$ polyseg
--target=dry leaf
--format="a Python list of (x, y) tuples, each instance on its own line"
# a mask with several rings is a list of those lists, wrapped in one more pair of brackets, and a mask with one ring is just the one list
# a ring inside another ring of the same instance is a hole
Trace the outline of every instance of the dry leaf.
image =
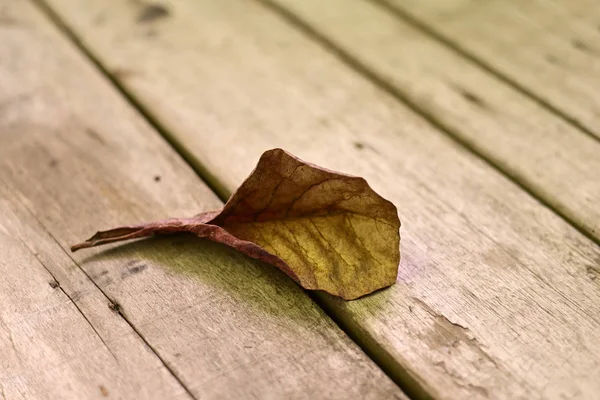
[(255, 169), (220, 211), (203, 213), (191, 218), (171, 219), (99, 232), (85, 242), (72, 247), (72, 251), (106, 243), (166, 233), (189, 232), (210, 240), (228, 245), (249, 256), (276, 266), (306, 289), (321, 290), (348, 300), (357, 298), (393, 284), (396, 280), (400, 258), (399, 233), (400, 223), (395, 206), (374, 192), (364, 179), (327, 170), (303, 161), (280, 149), (264, 152)]

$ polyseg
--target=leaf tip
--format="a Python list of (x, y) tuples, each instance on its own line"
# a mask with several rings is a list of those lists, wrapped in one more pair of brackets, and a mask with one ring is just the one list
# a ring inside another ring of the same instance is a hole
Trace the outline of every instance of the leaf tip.
[(81, 249), (91, 247), (92, 245), (88, 242), (82, 242), (84, 243), (79, 243), (71, 246), (70, 248), (71, 252), (75, 252)]

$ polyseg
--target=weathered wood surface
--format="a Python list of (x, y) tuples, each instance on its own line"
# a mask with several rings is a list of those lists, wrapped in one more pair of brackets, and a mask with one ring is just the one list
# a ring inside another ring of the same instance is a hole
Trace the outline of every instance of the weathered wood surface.
[(597, 89), (600, 78), (600, 8), (595, 0), (502, 0), (482, 1), (460, 0), (378, 0), (387, 2), (417, 20), (461, 49), (523, 88), (593, 135), (600, 140), (600, 100)]
[(190, 398), (157, 357), (146, 349), (142, 340), (122, 318), (115, 318), (104, 296), (54, 241), (13, 191), (0, 181), (0, 302), (2, 306), (0, 316), (0, 399), (46, 399), (143, 398)]
[(254, 2), (220, 1), (163, 1), (163, 13), (151, 21), (142, 18), (144, 5), (117, 1), (51, 0), (50, 4), (89, 50), (164, 127), (200, 170), (208, 171), (225, 192), (231, 192), (249, 172), (264, 149), (279, 146), (320, 165), (366, 177), (378, 192), (401, 208), (403, 257), (399, 279), (396, 286), (355, 302), (341, 302), (325, 297), (328, 307), (360, 338), (393, 375), (405, 382), (414, 394), (425, 392), (436, 398), (591, 398), (600, 391), (600, 289), (600, 250), (589, 240), (502, 175), (433, 128), (428, 122), (374, 86), (270, 11)]
[(326, 2), (317, 1), (274, 0), (318, 31), (341, 49), (388, 83), (419, 110), (494, 164), (600, 243), (600, 142), (589, 136), (443, 45), (390, 14), (384, 9), (366, 1), (331, 0)]
[[(0, 251), (0, 305), (0, 372), (1, 392), (4, 398), (191, 398), (404, 398), (398, 388), (298, 287), (277, 270), (241, 256), (229, 249), (191, 237), (170, 237), (70, 255), (67, 248), (100, 228), (175, 215), (184, 215), (219, 207), (220, 201), (165, 142), (67, 40), (30, 2), (1, 0), (0, 7), (12, 23), (0, 25)], [(52, 275), (61, 287), (51, 288)]]

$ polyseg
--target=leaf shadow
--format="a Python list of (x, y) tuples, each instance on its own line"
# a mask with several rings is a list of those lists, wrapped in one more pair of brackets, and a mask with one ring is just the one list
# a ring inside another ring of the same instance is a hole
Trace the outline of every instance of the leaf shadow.
[[(106, 248), (82, 260), (82, 263), (104, 263), (103, 271), (96, 275), (109, 275), (106, 271), (106, 261), (121, 271), (111, 271), (112, 276), (127, 279), (127, 271), (137, 268), (141, 265), (157, 268), (165, 274), (176, 277), (179, 281), (168, 283), (177, 286), (173, 289), (187, 292), (196, 290), (207, 292), (196, 297), (210, 301), (214, 298), (234, 304), (240, 309), (257, 316), (266, 315), (296, 322), (314, 323), (315, 316), (319, 312), (314, 304), (297, 284), (276, 268), (246, 256), (227, 246), (194, 236), (195, 235), (182, 233), (171, 235), (159, 236), (125, 243)], [(91, 269), (98, 269), (92, 264)]]
[(315, 291), (312, 296), (319, 305), (328, 312), (329, 315), (333, 316), (337, 323), (343, 326), (345, 330), (351, 329), (355, 326), (361, 324), (361, 317), (370, 316), (368, 317), (378, 318), (385, 315), (394, 306), (390, 305), (394, 298), (393, 291), (398, 288), (394, 287), (399, 284), (398, 280), (394, 286), (382, 288), (359, 298), (349, 301), (322, 291)]

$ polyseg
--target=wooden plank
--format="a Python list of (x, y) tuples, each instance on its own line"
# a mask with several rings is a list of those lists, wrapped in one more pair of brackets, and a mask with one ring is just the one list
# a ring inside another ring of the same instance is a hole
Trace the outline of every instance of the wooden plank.
[(600, 178), (600, 142), (585, 134), (541, 106), (441, 44), (374, 4), (364, 1), (331, 0), (327, 2), (315, 1), (274, 0), (307, 23), (359, 63), (372, 71), (396, 90), (399, 96), (407, 100), (418, 110), (525, 187), (600, 244)]
[(428, 394), (436, 398), (589, 398), (600, 390), (599, 291), (600, 250), (594, 244), (499, 173), (436, 130), (428, 122), (361, 77), (329, 53), (257, 3), (229, 1), (163, 1), (164, 15), (151, 22), (137, 22), (144, 6), (117, 1), (54, 0), (49, 2), (82, 42), (153, 115), (188, 154), (199, 169), (208, 169), (230, 193), (252, 168), (263, 149), (280, 146), (308, 160), (330, 168), (366, 177), (375, 189), (401, 207), (403, 261), (396, 286), (352, 303), (323, 298), (327, 306), (413, 394)]
[(595, 89), (600, 78), (599, 44), (600, 38), (600, 9), (596, 1), (580, 0), (575, 1), (567, 0), (548, 1), (544, 0), (522, 0), (474, 2), (462, 0), (380, 0), (390, 4), (426, 26), (430, 30), (440, 35), (446, 40), (523, 88), (592, 135), (600, 139), (600, 114), (598, 110), (599, 97)]
[[(58, 398), (62, 399), (127, 398), (190, 398), (158, 358), (146, 349), (142, 340), (123, 319), (114, 317), (104, 296), (53, 240), (8, 187), (0, 182), (0, 291), (0, 355), (0, 399)], [(68, 272), (70, 279), (63, 279)]]
[[(1, 345), (10, 357), (2, 357), (0, 373), (5, 396), (54, 393), (57, 398), (102, 398), (104, 391), (123, 398), (383, 398), (405, 398), (397, 387), (300, 289), (277, 270), (244, 257), (227, 248), (191, 237), (171, 237), (71, 255), (67, 247), (103, 227), (177, 215), (189, 215), (221, 205), (219, 200), (78, 51), (30, 2), (0, 1), (14, 22), (2, 28), (0, 54), (0, 175), (2, 183), (2, 222), (3, 273), (2, 289), (13, 289), (27, 301), (10, 300), (8, 310), (2, 310)], [(48, 273), (55, 276), (65, 294), (49, 290)], [(11, 349), (9, 330), (25, 364), (20, 364)], [(33, 252), (50, 272), (45, 274)], [(35, 273), (30, 284), (26, 281), (28, 271)], [(85, 319), (99, 332), (97, 338)], [(26, 367), (29, 375), (16, 377)], [(14, 204), (23, 204), (19, 210), (12, 211)]]

